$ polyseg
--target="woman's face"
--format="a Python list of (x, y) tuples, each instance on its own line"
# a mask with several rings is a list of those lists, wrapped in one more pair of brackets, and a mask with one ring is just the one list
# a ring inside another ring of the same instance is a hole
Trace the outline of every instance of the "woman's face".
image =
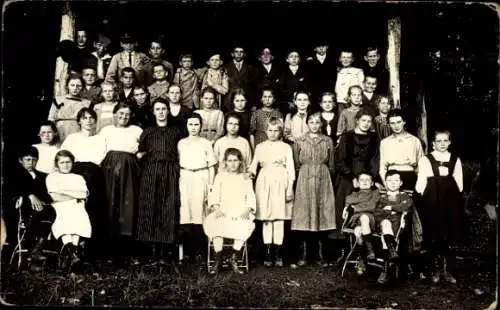
[(187, 121), (187, 129), (189, 133), (190, 136), (198, 136), (200, 132), (201, 128), (201, 123), (199, 119), (197, 118), (189, 118)]
[(81, 80), (77, 79), (71, 79), (68, 84), (68, 93), (72, 96), (78, 96), (80, 93), (83, 87)]
[(234, 97), (233, 104), (235, 109), (239, 111), (241, 111), (245, 109), (246, 103), (247, 102), (244, 96), (239, 94)]
[(363, 115), (356, 121), (356, 125), (359, 130), (363, 132), (367, 132), (370, 130), (372, 123), (372, 117), (369, 115)]
[(322, 123), (320, 117), (321, 116), (313, 116), (315, 117), (310, 117), (307, 123), (310, 133), (316, 134), (320, 133)]
[(53, 140), (55, 136), (55, 134), (51, 126), (47, 125), (43, 126), (41, 126), (39, 134), (40, 138), (42, 143), (46, 144), (50, 144)]
[(134, 90), (134, 95), (133, 95), (135, 100), (138, 105), (144, 105), (146, 102), (147, 95), (145, 91), (143, 89), (139, 88), (135, 89)]
[(324, 112), (331, 112), (333, 109), (334, 105), (334, 101), (332, 96), (330, 95), (326, 95), (322, 97), (321, 106), (321, 107)]
[(204, 96), (201, 98), (203, 104), (203, 108), (209, 109), (213, 108), (214, 103), (215, 99), (214, 94), (210, 92), (206, 92), (202, 95)]
[(60, 156), (57, 161), (57, 165), (56, 165), (60, 173), (66, 174), (71, 172), (73, 166), (73, 162), (70, 157)]
[(392, 133), (397, 134), (399, 134), (403, 132), (404, 130), (405, 122), (401, 116), (391, 116), (393, 117), (389, 117), (388, 122), (391, 129)]
[(167, 105), (161, 102), (157, 102), (159, 103), (154, 103), (153, 112), (154, 115), (157, 121), (166, 121), (169, 113)]
[(241, 162), (237, 156), (233, 155), (229, 155), (226, 159), (225, 161), (226, 167), (230, 172), (238, 172)]
[(301, 93), (296, 95), (295, 104), (296, 105), (298, 110), (301, 111), (306, 111), (310, 103), (308, 94)]
[(90, 114), (89, 113), (85, 113), (80, 119), (79, 122), (81, 129), (89, 131), (95, 130), (97, 125), (96, 123), (96, 119)]
[(127, 107), (126, 108), (122, 108), (115, 112), (116, 123), (118, 127), (124, 127), (128, 126), (129, 123), (131, 118), (131, 109)]
[(176, 86), (173, 86), (169, 88), (168, 93), (168, 97), (171, 103), (175, 103), (173, 104), (179, 103), (181, 96), (181, 92), (180, 88)]

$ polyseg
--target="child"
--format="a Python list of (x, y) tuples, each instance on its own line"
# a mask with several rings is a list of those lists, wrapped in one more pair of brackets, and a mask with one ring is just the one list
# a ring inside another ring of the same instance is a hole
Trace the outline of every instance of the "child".
[(308, 131), (306, 120), (308, 113), (308, 108), (310, 104), (309, 93), (302, 90), (300, 90), (295, 93), (294, 98), (295, 111), (286, 115), (285, 122), (285, 139), (290, 142), (294, 142), (300, 137)]
[(118, 53), (113, 56), (109, 67), (106, 76), (106, 81), (111, 82), (111, 83), (120, 81), (123, 73), (123, 68), (132, 68), (137, 75), (139, 84), (144, 79), (140, 78), (143, 76), (144, 66), (147, 62), (147, 56), (143, 53), (135, 51), (137, 45), (137, 41), (133, 37), (128, 34), (124, 34), (120, 39), (120, 45), (123, 51)]
[[(359, 191), (354, 191), (345, 198), (345, 207), (352, 210), (353, 213), (347, 224), (348, 227), (355, 229), (355, 234), (358, 239), (358, 244), (365, 244), (364, 250), (366, 250), (366, 259), (373, 260), (376, 258), (373, 247), (371, 242), (372, 238), (372, 233), (375, 229), (375, 225), (374, 212), (380, 197), (378, 189), (372, 189), (374, 184), (372, 180), (372, 175), (367, 172), (362, 172), (358, 175), (355, 187), (359, 187)], [(361, 255), (359, 263), (357, 267), (357, 272), (360, 276), (364, 273), (365, 269), (364, 255)]]
[(348, 100), (349, 96), (348, 91), (350, 87), (356, 85), (361, 86), (364, 80), (364, 75), (362, 70), (351, 66), (354, 60), (352, 51), (345, 49), (341, 51), (339, 59), (341, 66), (338, 70), (336, 83), (335, 87), (335, 91), (339, 105), (339, 113), (341, 113), (343, 109), (348, 108)]
[(216, 104), (214, 107), (215, 109), (224, 108), (220, 105), (222, 102), (223, 96), (227, 94), (229, 88), (228, 83), (228, 76), (226, 70), (222, 66), (223, 62), (219, 53), (212, 53), (209, 58), (207, 62), (208, 68), (203, 69), (201, 73), (201, 90), (205, 89), (206, 87), (210, 87), (216, 91)]
[(200, 137), (200, 132), (202, 124), (202, 119), (200, 115), (193, 113), (187, 117), (187, 129), (189, 136), (179, 141), (178, 146), (180, 170), (179, 186), (180, 190), (180, 223), (188, 233), (184, 236), (183, 241), (187, 248), (188, 257), (194, 258), (196, 254), (200, 254), (198, 243), (200, 239), (201, 226), (206, 213), (209, 187), (213, 182), (215, 175), (215, 166), (217, 161), (214, 155), (211, 142), (204, 138)]
[(115, 86), (112, 84), (107, 82), (103, 82), (102, 86), (102, 97), (104, 101), (95, 105), (93, 108), (97, 115), (97, 133), (104, 127), (109, 125), (113, 125), (114, 117), (113, 110), (117, 103), (118, 103), (115, 99)]
[(390, 110), (392, 106), (388, 98), (380, 95), (377, 99), (377, 106), (378, 114), (375, 118), (375, 131), (377, 132), (380, 141), (385, 138), (391, 135), (391, 128), (388, 123), (388, 119), (387, 117)]
[(233, 148), (228, 148), (224, 154), (224, 160), (227, 170), (219, 172), (215, 178), (213, 186), (209, 195), (209, 205), (212, 211), (205, 219), (203, 223), (203, 227), (206, 235), (212, 240), (215, 252), (215, 263), (213, 267), (209, 272), (213, 275), (217, 273), (222, 260), (223, 238), (234, 239), (233, 250), (231, 258), (231, 265), (234, 272), (241, 274), (244, 272), (238, 268), (237, 260), (241, 253), (241, 249), (254, 230), (255, 226), (253, 222), (256, 208), (256, 200), (252, 184), (252, 180), (246, 177), (244, 173), (247, 170), (243, 163), (243, 157), (240, 151)]
[[(228, 94), (232, 93), (237, 89), (242, 89), (247, 92), (247, 99), (250, 94), (249, 91), (251, 79), (253, 74), (253, 70), (252, 66), (248, 64), (245, 60), (246, 53), (242, 45), (235, 45), (231, 53), (232, 61), (228, 63), (223, 66), (226, 71), (228, 75)], [(232, 107), (232, 98), (226, 96), (224, 104), (226, 111), (230, 111)], [(253, 99), (249, 102), (253, 103)]]
[(262, 231), (263, 239), (266, 249), (266, 253), (264, 263), (265, 267), (271, 267), (273, 258), (272, 247), (274, 244), (274, 262), (276, 267), (283, 267), (282, 248), (284, 236), (284, 220), (291, 220), (292, 213), (293, 185), (295, 178), (295, 170), (292, 149), (287, 143), (280, 140), (283, 133), (283, 123), (282, 118), (270, 117), (266, 122), (266, 128), (267, 140), (256, 145), (254, 158), (248, 170), (254, 178), (260, 165), (261, 169), (258, 175), (255, 186), (257, 201), (256, 219), (264, 222)]
[(401, 224), (400, 220), (403, 212), (411, 212), (414, 205), (411, 197), (406, 193), (400, 191), (402, 181), (399, 172), (396, 170), (389, 170), (385, 176), (385, 182), (387, 186), (387, 193), (381, 195), (381, 196), (374, 214), (377, 225), (377, 232), (381, 233), (383, 239), (387, 247), (388, 253), (387, 253), (383, 272), (379, 275), (378, 282), (385, 285), (388, 281), (388, 267), (389, 261), (396, 261), (399, 257), (397, 251), (396, 236)]
[(91, 103), (89, 100), (80, 98), (80, 96), (83, 85), (83, 81), (81, 77), (72, 75), (68, 79), (66, 85), (69, 94), (63, 96), (59, 96), (55, 98), (49, 111), (48, 120), (55, 122), (60, 138), (62, 144), (67, 136), (80, 130), (76, 117), (79, 110), (85, 107), (89, 107)]
[(167, 68), (162, 63), (158, 63), (153, 65), (153, 78), (155, 82), (148, 87), (149, 93), (150, 93), (151, 101), (154, 102), (158, 98), (168, 99), (167, 93), (170, 84), (167, 80), (167, 74), (168, 76)]
[[(235, 89), (231, 95), (230, 101), (232, 105), (230, 110), (232, 114), (238, 114), (240, 117), (239, 135), (244, 138), (250, 141), (250, 116), (251, 118), (250, 112), (247, 108), (247, 104), (246, 93), (243, 89), (239, 88)], [(227, 119), (229, 113), (225, 115)]]
[(291, 227), (292, 231), (299, 231), (301, 235), (300, 242), (301, 256), (297, 265), (302, 266), (306, 264), (307, 251), (306, 242), (311, 232), (315, 232), (318, 240), (319, 249), (318, 254), (318, 264), (324, 265), (323, 247), (327, 238), (328, 231), (336, 229), (335, 204), (333, 188), (331, 177), (334, 169), (334, 154), (335, 150), (331, 139), (321, 133), (321, 128), (322, 122), (320, 113), (315, 113), (307, 116), (308, 132), (301, 137), (297, 139), (293, 146), (294, 161), (298, 174), (294, 200)]
[(106, 76), (112, 58), (110, 54), (107, 53), (107, 48), (111, 42), (109, 38), (101, 34), (99, 34), (94, 42), (94, 50), (85, 61), (85, 65), (88, 67), (93, 68), (96, 73), (97, 79), (97, 84), (101, 84), (104, 80)]
[[(270, 88), (263, 88), (261, 95), (261, 102), (263, 106), (252, 113), (250, 124), (250, 141), (252, 150), (256, 150), (256, 146), (267, 139), (267, 132), (266, 134), (269, 119), (272, 117), (283, 120), (283, 116), (278, 109), (274, 108), (274, 104), (275, 100), (274, 91)], [(283, 133), (280, 135), (283, 136)]]
[(150, 102), (150, 96), (148, 90), (146, 86), (135, 86), (133, 90), (133, 94), (134, 102), (133, 104), (134, 110), (132, 123), (144, 129), (155, 124), (155, 118), (153, 114), (152, 109)]
[(137, 82), (137, 78), (136, 73), (134, 69), (130, 67), (126, 67), (121, 70), (120, 83), (119, 85), (118, 98), (120, 102), (124, 102), (129, 104), (133, 103), (133, 89)]
[(389, 72), (385, 67), (383, 62), (379, 62), (381, 57), (377, 47), (367, 47), (364, 58), (365, 62), (362, 68), (365, 75), (368, 75), (376, 77), (378, 83), (377, 92), (382, 95), (387, 96), (389, 91)]
[(285, 115), (290, 112), (291, 109), (293, 109), (293, 101), (295, 98), (295, 93), (300, 89), (307, 89), (308, 84), (308, 78), (306, 70), (300, 65), (300, 55), (296, 49), (292, 49), (288, 52), (286, 62), (288, 63), (288, 67), (284, 69), (279, 79), (278, 86), (282, 92), (281, 99), (282, 102), (279, 107), (282, 114)]
[(307, 58), (307, 64), (310, 80), (310, 90), (312, 94), (312, 98), (315, 103), (320, 102), (322, 93), (332, 90), (335, 84), (336, 74), (336, 63), (334, 59), (328, 52), (329, 48), (328, 43), (323, 40), (318, 40), (315, 44), (313, 57)]
[(448, 151), (451, 142), (450, 137), (450, 132), (446, 130), (439, 130), (434, 133), (433, 151), (426, 156), (420, 158), (418, 165), (418, 175), (415, 190), (422, 195), (422, 203), (419, 210), (422, 220), (422, 227), (425, 241), (428, 245), (428, 249), (434, 261), (432, 280), (436, 284), (442, 275), (444, 280), (450, 283), (456, 283), (456, 279), (450, 274), (447, 268), (447, 260), (450, 256), (449, 246), (460, 241), (460, 233), (461, 227), (460, 222), (463, 210), (462, 211), (461, 193), (463, 189), (463, 174), (461, 162), (457, 155)]
[(280, 69), (277, 64), (273, 63), (274, 57), (272, 53), (270, 48), (266, 47), (260, 52), (259, 56), (259, 60), (260, 64), (255, 68), (254, 75), (254, 81), (256, 84), (256, 91), (262, 93), (265, 89), (269, 89), (274, 92), (278, 89), (277, 83), (278, 83), (281, 73)]
[(82, 77), (84, 82), (84, 86), (82, 90), (81, 97), (88, 100), (93, 104), (99, 102), (101, 94), (101, 87), (96, 85), (96, 73), (94, 68), (88, 67), (84, 67), (82, 70)]
[(160, 35), (160, 36), (153, 38), (150, 42), (150, 48), (149, 48), (147, 61), (144, 66), (144, 73), (143, 84), (147, 86), (151, 85), (155, 81), (153, 67), (158, 64), (162, 64), (167, 72), (167, 81), (171, 83), (174, 72), (173, 65), (169, 62), (162, 59), (162, 57), (165, 51), (163, 45), (164, 37)]
[(206, 87), (208, 88), (203, 89), (201, 95), (201, 109), (196, 110), (195, 113), (197, 113), (201, 116), (203, 120), (202, 125), (200, 136), (209, 140), (213, 145), (216, 140), (222, 136), (224, 131), (224, 115), (220, 109), (214, 107), (219, 105), (216, 102), (216, 91), (210, 87)]
[(339, 116), (337, 112), (336, 99), (335, 94), (330, 92), (326, 92), (322, 94), (321, 93), (320, 98), (321, 115), (323, 122), (322, 129), (322, 133), (331, 138), (335, 146), (337, 142), (337, 135), (336, 137)]
[(52, 227), (53, 236), (57, 239), (61, 238), (63, 245), (62, 253), (67, 254), (61, 266), (64, 269), (73, 265), (80, 260), (81, 251), (79, 242), (80, 237), (91, 238), (91, 225), (89, 217), (85, 207), (85, 200), (89, 194), (85, 180), (81, 175), (71, 173), (75, 159), (71, 152), (64, 150), (60, 150), (56, 155), (55, 162), (58, 171), (52, 173), (47, 176), (46, 183), (48, 192), (54, 201), (52, 205), (57, 215)]
[(355, 116), (357, 112), (361, 109), (362, 103), (362, 88), (356, 85), (354, 86), (350, 86), (347, 93), (348, 97), (349, 108), (343, 110), (340, 113), (337, 129), (337, 137), (340, 137), (344, 132), (353, 131), (356, 125), (355, 120)]
[(40, 127), (39, 135), (40, 139), (40, 143), (32, 145), (38, 149), (39, 157), (36, 166), (36, 170), (48, 174), (55, 170), (54, 162), (55, 154), (59, 151), (60, 147), (59, 139), (57, 129), (55, 125), (52, 121), (43, 121)]
[(362, 106), (372, 110), (374, 116), (377, 115), (377, 107), (376, 102), (377, 104), (378, 100), (379, 95), (375, 93), (377, 86), (377, 78), (373, 76), (365, 75), (363, 85)]
[(225, 169), (224, 164), (224, 156), (226, 149), (231, 148), (235, 148), (239, 150), (242, 154), (243, 159), (243, 163), (247, 168), (250, 164), (252, 159), (251, 156), (252, 155), (250, 145), (247, 139), (244, 138), (239, 135), (239, 131), (241, 120), (240, 116), (234, 112), (230, 112), (227, 117), (225, 127), (226, 131), (226, 135), (217, 140), (214, 145), (214, 153), (219, 162), (218, 170)]
[(184, 54), (179, 57), (179, 64), (180, 66), (174, 76), (173, 83), (180, 85), (182, 94), (181, 101), (180, 99), (181, 104), (187, 107), (192, 110), (195, 108), (198, 109), (199, 107), (199, 91), (198, 87), (199, 83), (199, 79), (198, 75), (196, 71), (192, 69), (193, 63), (193, 58), (191, 54)]

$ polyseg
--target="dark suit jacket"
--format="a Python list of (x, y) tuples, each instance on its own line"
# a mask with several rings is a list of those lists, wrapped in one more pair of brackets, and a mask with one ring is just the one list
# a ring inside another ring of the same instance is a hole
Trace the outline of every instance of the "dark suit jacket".
[(257, 94), (257, 98), (260, 99), (260, 93), (263, 88), (267, 88), (269, 87), (273, 89), (276, 93), (278, 89), (278, 83), (281, 73), (282, 73), (280, 67), (276, 64), (272, 62), (270, 73), (265, 69), (264, 65), (260, 64), (254, 69), (254, 75), (253, 80), (255, 85), (255, 89)]
[(282, 72), (278, 82), (279, 91), (280, 91), (279, 101), (282, 101), (278, 104), (283, 115), (285, 115), (290, 111), (286, 106), (285, 108), (285, 103), (293, 102), (293, 98), (294, 92), (300, 89), (308, 89), (309, 83), (308, 79), (309, 79), (306, 69), (302, 66), (300, 64), (295, 76), (287, 65)]
[(364, 74), (365, 78), (368, 75), (375, 76), (377, 79), (377, 88), (375, 89), (375, 93), (383, 95), (388, 95), (389, 89), (389, 73), (388, 71), (380, 61), (379, 61), (377, 65), (373, 68), (368, 65), (367, 63), (362, 67)]
[(310, 91), (315, 102), (319, 100), (320, 93), (329, 92), (335, 93), (335, 87), (337, 75), (336, 62), (328, 53), (323, 63), (320, 63), (317, 59), (315, 54), (311, 59), (307, 59), (306, 66), (309, 77), (309, 81)]
[(123, 102), (132, 105), (135, 103), (133, 96), (133, 90), (130, 92), (128, 96), (126, 96), (122, 86), (120, 84), (118, 87), (118, 98), (120, 102)]
[(240, 88), (244, 89), (247, 95), (247, 107), (253, 104), (248, 96), (251, 90), (251, 81), (253, 69), (245, 60), (242, 64), (241, 70), (238, 71), (233, 61), (223, 65), (228, 75), (229, 89), (228, 93), (225, 98), (224, 103), (227, 109), (231, 111), (230, 104), (231, 106), (230, 99), (232, 93), (236, 88)]
[(13, 179), (13, 184), (15, 184), (14, 191), (14, 197), (22, 196), (24, 201), (24, 202), (28, 201), (28, 196), (32, 194), (44, 202), (50, 203), (52, 200), (47, 190), (46, 183), (45, 183), (47, 174), (34, 170), (35, 178), (33, 178), (28, 171), (21, 167), (15, 175)]
[(373, 117), (377, 116), (378, 115), (378, 111), (377, 102), (380, 95), (374, 93), (370, 100), (363, 92), (362, 97), (362, 106), (369, 109), (372, 113)]

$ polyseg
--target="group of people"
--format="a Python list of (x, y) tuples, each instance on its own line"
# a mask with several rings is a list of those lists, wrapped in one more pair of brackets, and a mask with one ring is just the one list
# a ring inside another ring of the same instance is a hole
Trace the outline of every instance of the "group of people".
[[(150, 245), (150, 259), (159, 262), (174, 255), (176, 245), (183, 244), (189, 258), (205, 256), (207, 237), (213, 243), (215, 266), (209, 271), (216, 274), (221, 266), (224, 238), (233, 240), (231, 263), (234, 272), (242, 273), (236, 262), (246, 242), (257, 244), (262, 235), (264, 265), (282, 267), (287, 260), (296, 268), (315, 260), (311, 248), (318, 247), (316, 260), (325, 267), (334, 260), (331, 249), (341, 251), (345, 237), (341, 232), (344, 212), (351, 213), (347, 225), (356, 229), (364, 250), (360, 261), (373, 260), (372, 233), (379, 232), (387, 246), (387, 262), (398, 260), (395, 238), (402, 212), (412, 213), (413, 241), (422, 242), (433, 258), (432, 280), (456, 282), (446, 268), (450, 244), (459, 239), (460, 199), (463, 185), (461, 161), (448, 151), (451, 136), (448, 130), (436, 130), (432, 144), (434, 150), (426, 155), (419, 139), (406, 131), (403, 111), (393, 108), (385, 85), (382, 94), (377, 89), (389, 81), (380, 67), (378, 49), (369, 48), (365, 56), (368, 69), (352, 68), (353, 54), (343, 51), (339, 58), (341, 66), (337, 69), (327, 54), (328, 46), (315, 46), (316, 54), (302, 67), (298, 53), (292, 50), (287, 57), (288, 66), (275, 76), (271, 52), (266, 48), (260, 53), (261, 67), (252, 69), (252, 78), (244, 79), (243, 48), (235, 47), (229, 67), (223, 67), (219, 53), (209, 57), (206, 68), (193, 71), (191, 55), (181, 55), (178, 69), (172, 79), (173, 67), (161, 59), (163, 51), (161, 42), (151, 42), (150, 57), (135, 51), (136, 42), (128, 36), (120, 38), (123, 51), (111, 57), (103, 57), (107, 41), (101, 35), (95, 44), (94, 61), (77, 61), (70, 67), (82, 69), (79, 75), (71, 74), (67, 82), (67, 94), (54, 99), (47, 120), (40, 125), (40, 143), (24, 149), (18, 157), (23, 169), (12, 182), (16, 197), (24, 197), (23, 216), (29, 224), (26, 241), (36, 257), (49, 231), (63, 243), (63, 269), (75, 266), (81, 258), (81, 238), (90, 239), (95, 245), (91, 259), (104, 255), (105, 259), (131, 258), (133, 265), (141, 263), (131, 250), (133, 239)], [(5, 210), (3, 215), (13, 227), (17, 222)], [(382, 284), (388, 281), (387, 266), (379, 279)], [(365, 264), (360, 264), (357, 272), (364, 273)], [(287, 239), (295, 241), (284, 247)], [(403, 190), (415, 191), (412, 196)], [(103, 66), (109, 58), (109, 67)]]

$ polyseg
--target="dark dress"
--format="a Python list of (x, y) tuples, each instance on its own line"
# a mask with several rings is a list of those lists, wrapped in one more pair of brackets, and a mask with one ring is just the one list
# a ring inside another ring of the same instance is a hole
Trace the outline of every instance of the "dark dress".
[[(330, 137), (335, 145), (337, 144), (337, 130), (339, 115), (335, 109), (334, 114), (334, 116), (332, 120), (328, 121), (322, 117), (322, 133)], [(330, 128), (330, 130), (328, 130), (328, 125)]]
[[(378, 175), (379, 165), (379, 143), (377, 134), (373, 132), (369, 132), (365, 135), (358, 134), (353, 131), (349, 131), (342, 135), (336, 150), (335, 157), (336, 178), (335, 181), (335, 196), (336, 210), (343, 210), (345, 203), (345, 197), (351, 193), (353, 189), (353, 179), (357, 177), (360, 172), (367, 171), (373, 176), (375, 182)], [(342, 223), (342, 212), (336, 212), (336, 220), (337, 227), (341, 227)]]
[[(455, 244), (460, 242), (461, 234), (461, 225), (462, 213), (461, 194), (453, 176), (456, 162), (458, 157), (452, 153), (449, 162), (439, 162), (430, 154), (426, 155), (430, 162), (434, 176), (427, 178), (427, 185), (422, 196), (422, 203), (420, 206), (419, 212), (421, 219), (425, 243), (444, 242), (448, 244)], [(447, 167), (449, 172), (447, 176), (439, 176), (439, 166)]]
[(335, 92), (336, 77), (337, 79), (336, 60), (329, 54), (327, 54), (323, 63), (320, 63), (315, 54), (311, 59), (309, 59), (306, 64), (309, 77), (309, 81), (310, 91), (312, 96), (311, 101), (313, 105), (317, 105), (319, 101), (319, 97), (322, 93), (327, 92)]
[(180, 171), (177, 146), (178, 141), (182, 138), (181, 133), (176, 127), (168, 126), (162, 127), (154, 126), (146, 129), (141, 135), (139, 146), (139, 152), (147, 152), (142, 161), (142, 171), (140, 180), (139, 199), (139, 205), (137, 215), (137, 221), (134, 235), (136, 240), (150, 242), (166, 243), (173, 244), (176, 238), (176, 224), (178, 224), (180, 203), (179, 184), (179, 175)]
[(169, 126), (176, 127), (181, 133), (183, 137), (187, 137), (188, 135), (187, 126), (186, 128), (187, 122), (187, 117), (191, 114), (191, 110), (185, 106), (181, 104), (179, 112), (176, 117), (171, 114), (168, 115), (168, 120)]
[(155, 125), (155, 119), (154, 114), (153, 114), (151, 105), (148, 103), (141, 106), (137, 105), (134, 101), (131, 105), (133, 109), (133, 116), (131, 120), (131, 124), (137, 125), (143, 129), (145, 129), (151, 126)]
[[(230, 113), (234, 113), (239, 115), (241, 119), (241, 123), (239, 127), (239, 135), (244, 138), (250, 141), (249, 136), (250, 138), (250, 127), (251, 115), (250, 111), (246, 110), (247, 111), (240, 112), (234, 111), (230, 112)], [(229, 114), (229, 113), (226, 113), (225, 118), (226, 122)]]

